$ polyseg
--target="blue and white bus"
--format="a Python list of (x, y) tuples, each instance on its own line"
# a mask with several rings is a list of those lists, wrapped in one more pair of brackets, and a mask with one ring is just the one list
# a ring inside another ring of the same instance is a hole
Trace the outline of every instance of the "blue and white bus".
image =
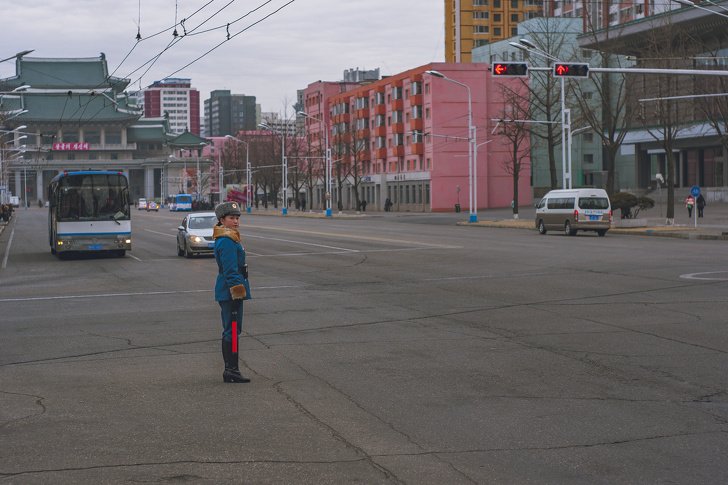
[(174, 196), (174, 201), (170, 205), (170, 211), (192, 211), (192, 196), (189, 194), (178, 194)]
[(49, 214), (49, 241), (52, 254), (60, 256), (68, 252), (112, 252), (122, 258), (126, 251), (131, 249), (131, 229), (129, 192), (127, 178), (122, 172), (112, 171), (66, 171), (54, 177), (48, 188)]

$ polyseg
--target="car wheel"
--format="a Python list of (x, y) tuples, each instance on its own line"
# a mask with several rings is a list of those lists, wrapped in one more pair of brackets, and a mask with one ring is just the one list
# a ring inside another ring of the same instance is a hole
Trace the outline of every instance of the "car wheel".
[(573, 230), (569, 221), (566, 221), (564, 225), (564, 231), (565, 235), (569, 236), (573, 236), (576, 235), (576, 230)]
[(539, 220), (538, 226), (537, 227), (539, 234), (544, 235), (547, 233), (543, 220)]
[(597, 230), (597, 232), (598, 236), (602, 237), (605, 236), (605, 235), (607, 231), (606, 229), (600, 229), (602, 230)]
[(194, 254), (193, 253), (190, 249), (187, 243), (185, 243), (185, 245), (184, 254), (186, 258), (192, 258)]

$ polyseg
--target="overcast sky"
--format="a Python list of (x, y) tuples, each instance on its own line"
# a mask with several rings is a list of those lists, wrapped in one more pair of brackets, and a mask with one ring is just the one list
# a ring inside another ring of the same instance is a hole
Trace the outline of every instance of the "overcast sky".
[[(317, 80), (341, 81), (343, 70), (350, 68), (373, 69), (379, 67), (382, 74), (394, 74), (429, 62), (444, 60), (444, 1), (437, 0), (200, 0), (20, 0), (3, 2), (0, 36), (0, 60), (27, 49), (36, 49), (28, 57), (95, 57), (104, 52), (113, 75), (132, 79), (131, 89), (143, 87), (168, 76), (190, 78), (205, 100), (213, 89), (229, 89), (236, 94), (254, 95), (264, 111), (283, 112), (286, 101), (289, 106), (295, 101), (296, 91)], [(0, 62), (0, 77), (15, 75), (14, 61)], [(184, 27), (177, 25), (178, 38), (172, 47), (175, 20), (185, 19)], [(143, 40), (135, 41), (138, 28)], [(185, 66), (200, 56), (205, 56), (189, 66)], [(222, 43), (213, 52), (204, 54)]]

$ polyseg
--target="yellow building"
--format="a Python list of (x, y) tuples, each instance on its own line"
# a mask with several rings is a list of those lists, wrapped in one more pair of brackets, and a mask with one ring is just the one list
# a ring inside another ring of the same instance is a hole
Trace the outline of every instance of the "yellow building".
[(445, 0), (445, 54), (446, 62), (471, 62), (471, 53), (472, 49), (492, 42), (505, 39), (516, 35), (516, 27), (519, 22), (542, 15), (543, 0)]

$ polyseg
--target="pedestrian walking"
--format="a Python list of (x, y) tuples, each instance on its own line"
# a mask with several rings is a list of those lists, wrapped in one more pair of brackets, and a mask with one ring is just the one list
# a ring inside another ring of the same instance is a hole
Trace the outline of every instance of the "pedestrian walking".
[(689, 217), (689, 218), (692, 217), (692, 211), (695, 204), (695, 200), (692, 196), (688, 196), (685, 200), (685, 204), (688, 211)]
[(362, 211), (365, 212), (366, 210), (367, 202), (366, 200), (362, 200), (361, 203)]
[(702, 219), (703, 215), (704, 207), (707, 205), (705, 199), (702, 194), (700, 194), (697, 199), (696, 203), (698, 212), (697, 216)]
[(223, 376), (224, 383), (247, 383), (251, 380), (241, 375), (239, 368), (238, 339), (242, 330), (243, 320), (243, 301), (251, 298), (250, 288), (248, 279), (245, 250), (241, 243), (240, 235), (238, 229), (241, 212), (239, 204), (235, 202), (223, 202), (214, 209), (218, 222), (213, 231), (214, 247), (214, 253), (218, 268), (218, 273), (215, 285), (215, 298), (221, 308), (222, 330), (221, 346), (225, 366)]

